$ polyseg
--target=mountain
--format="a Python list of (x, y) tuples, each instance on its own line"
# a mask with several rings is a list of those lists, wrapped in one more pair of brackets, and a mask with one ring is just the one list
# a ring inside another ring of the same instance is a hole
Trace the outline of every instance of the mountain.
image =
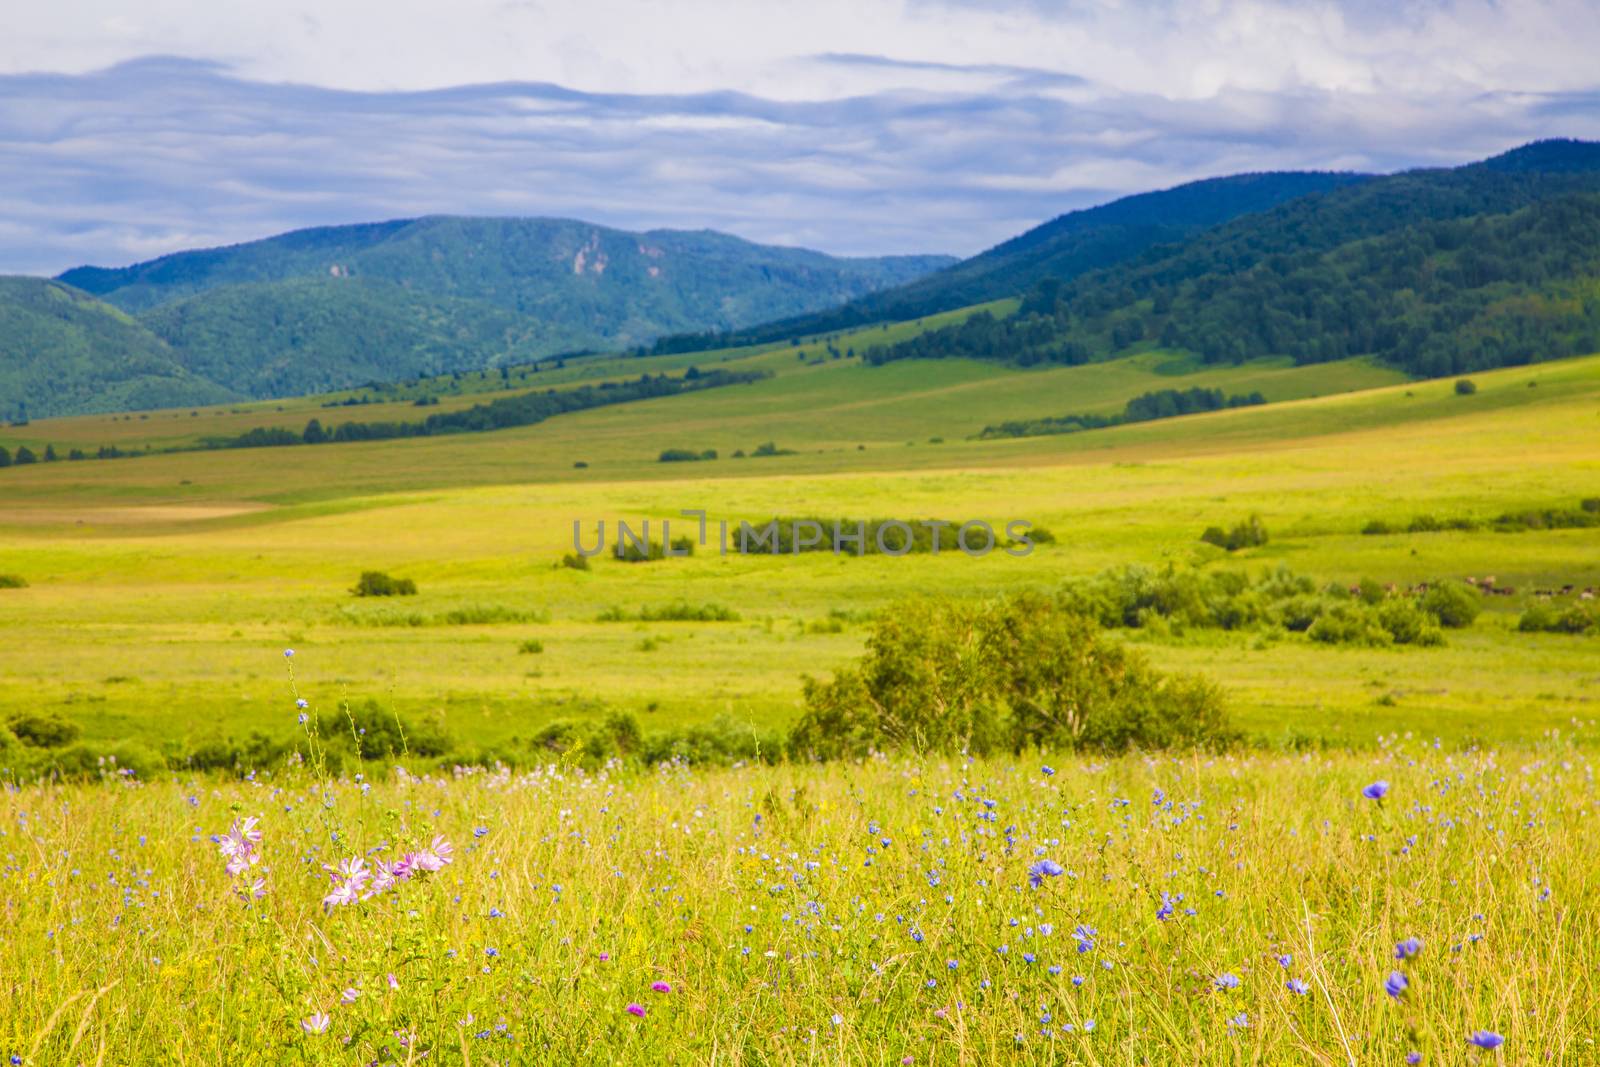
[[(712, 231), (631, 233), (562, 219), (432, 217), (302, 230), (230, 247), (181, 252), (122, 268), (78, 267), (50, 282), (18, 278), (0, 297), (0, 414), (21, 408), (36, 416), (288, 395), (528, 361), (573, 350), (630, 348), (672, 331), (734, 328), (845, 302), (877, 289), (897, 285), (954, 262), (942, 256), (842, 258), (802, 249), (763, 246)], [(55, 375), (50, 360), (60, 360), (68, 373)]]
[(1201, 180), (1161, 191), (1128, 196), (1101, 206), (1064, 214), (980, 254), (909, 283), (863, 296), (839, 307), (725, 333), (664, 337), (654, 345), (657, 352), (687, 351), (780, 340), (835, 331), (883, 321), (901, 321), (1019, 294), (1047, 276), (1064, 279), (1131, 259), (1151, 247), (1175, 242), (1240, 216), (1262, 211), (1290, 200), (1364, 182), (1366, 175), (1316, 172), (1267, 172)]
[[(188, 300), (191, 314), (221, 320), (222, 314), (195, 310), (195, 303), (227, 289), (231, 316), (255, 293), (283, 310), (305, 301), (324, 305), (356, 281), (372, 287), (355, 300), (400, 308), (417, 293), (428, 306), (399, 314), (476, 334), (499, 330), (498, 322), (471, 322), (489, 306), (525, 319), (506, 358), (526, 358), (578, 347), (631, 347), (671, 331), (735, 328), (833, 305), (916, 278), (955, 261), (947, 256), (890, 256), (847, 260), (808, 250), (761, 245), (709, 231), (657, 230), (636, 234), (564, 219), (428, 218), (303, 230), (241, 245), (175, 254), (121, 269), (78, 267), (58, 279), (139, 316), (180, 347), (194, 346), (195, 338), (173, 338), (162, 332), (171, 320), (148, 312)], [(247, 329), (255, 339), (271, 333), (260, 323)]]
[(238, 399), (240, 395), (190, 372), (168, 345), (125, 313), (67, 285), (32, 277), (0, 277), (0, 417), (15, 419), (74, 411), (95, 411), (218, 403)]
[(1078, 362), (1110, 354), (1145, 340), (1196, 352), (1211, 363), (1278, 355), (1309, 363), (1369, 354), (1416, 375), (1441, 375), (1600, 350), (1600, 143), (1546, 140), (1468, 166), (1401, 173), (1306, 197), (1206, 230), (1175, 246), (1155, 248), (1130, 261), (1064, 281), (1046, 280), (1028, 294), (1011, 320), (982, 317), (867, 353), (870, 362), (919, 357), (966, 356), (1018, 362)]

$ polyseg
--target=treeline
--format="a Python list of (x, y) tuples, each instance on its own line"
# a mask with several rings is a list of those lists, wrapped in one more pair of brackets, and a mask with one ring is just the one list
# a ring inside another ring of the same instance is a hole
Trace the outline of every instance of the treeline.
[(997, 425), (986, 426), (978, 436), (987, 439), (1063, 434), (1232, 408), (1266, 404), (1266, 399), (1258, 390), (1248, 394), (1225, 395), (1220, 389), (1191, 388), (1186, 390), (1167, 389), (1148, 392), (1127, 401), (1123, 412), (1106, 415), (1092, 414), (1074, 414), (1030, 420), (1009, 420)]
[(680, 377), (646, 374), (635, 380), (584, 385), (571, 389), (538, 391), (500, 398), (458, 411), (437, 413), (416, 421), (345, 422), (328, 430), (314, 417), (300, 434), (283, 428), (255, 428), (234, 437), (206, 439), (207, 448), (243, 448), (374, 440), (484, 432), (536, 424), (557, 415), (609, 405), (669, 396), (728, 385), (752, 383), (770, 376), (771, 371), (757, 370), (740, 371), (716, 370), (702, 372), (692, 367)]

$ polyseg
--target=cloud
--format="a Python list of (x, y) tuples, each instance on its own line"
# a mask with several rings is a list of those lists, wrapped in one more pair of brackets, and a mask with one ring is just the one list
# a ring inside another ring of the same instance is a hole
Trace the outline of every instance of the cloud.
[[(1600, 90), (1588, 60), (1600, 33), (1575, 2), (1445, 0), (1384, 5), (1303, 0), (1222, 2), (819, 0), (807, 5), (686, 0), (669, 5), (592, 0), (582, 21), (566, 3), (459, 0), (446, 27), (423, 0), (393, 0), (380, 16), (369, 3), (284, 3), (278, 19), (256, 18), (233, 6), (182, 0), (134, 15), (108, 0), (84, 0), (77, 30), (52, 25), (54, 8), (31, 9), (1, 49), (0, 131), (0, 271), (53, 272), (83, 262), (119, 264), (177, 249), (246, 240), (297, 227), (437, 213), (566, 215), (627, 228), (717, 228), (762, 241), (809, 245), (836, 253), (976, 252), (1064, 211), (1201, 177), (1252, 170), (1299, 168), (1382, 170), (1466, 162), (1541, 136), (1600, 136)], [(165, 46), (205, 58), (126, 54)]]

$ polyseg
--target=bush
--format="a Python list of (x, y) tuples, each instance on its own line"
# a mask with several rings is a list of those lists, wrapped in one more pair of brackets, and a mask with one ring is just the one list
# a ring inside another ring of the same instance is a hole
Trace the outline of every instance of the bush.
[(1439, 624), (1447, 628), (1458, 629), (1470, 626), (1481, 610), (1481, 594), (1463, 583), (1453, 582), (1442, 582), (1431, 586), (1420, 599), (1420, 607), (1438, 620)]
[(518, 648), (518, 654), (539, 654), (544, 651), (544, 647), (541, 641), (534, 639), (530, 639), (521, 643)]
[[(615, 557), (623, 562), (635, 563), (657, 561), (667, 558), (664, 544), (657, 540), (650, 541), (647, 549), (629, 540), (619, 539), (615, 547)], [(675, 556), (692, 556), (694, 552), (694, 540), (688, 536), (671, 539), (671, 547)]]
[(1582, 511), (1590, 514), (1600, 513), (1600, 497), (1590, 497), (1582, 499), (1580, 507)]
[(1384, 603), (1377, 611), (1377, 621), (1390, 636), (1394, 643), (1422, 646), (1435, 646), (1444, 644), (1444, 638), (1435, 616), (1408, 599), (1393, 599)]
[(1364, 535), (1386, 535), (1394, 532), (1393, 527), (1385, 521), (1381, 520), (1371, 520), (1363, 526), (1360, 532)]
[(565, 553), (560, 562), (560, 567), (582, 571), (591, 571), (591, 565), (587, 557), (577, 553)]
[(330, 748), (330, 763), (336, 771), (344, 767), (340, 754), (357, 755), (363, 760), (394, 760), (406, 755), (425, 758), (442, 756), (452, 749), (451, 738), (438, 721), (409, 720), (371, 698), (359, 705), (348, 706), (339, 713), (318, 715), (317, 732)]
[(0, 573), (0, 589), (13, 588), (26, 588), (29, 584), (21, 575)]
[(26, 712), (9, 716), (5, 724), (13, 736), (24, 745), (37, 748), (57, 748), (73, 742), (80, 736), (81, 728), (75, 723), (51, 713)]
[(674, 448), (663, 450), (658, 457), (659, 462), (679, 462), (716, 460), (717, 456), (716, 450), (706, 450), (698, 452), (691, 450)]
[(108, 745), (96, 745), (80, 742), (62, 749), (50, 751), (46, 757), (34, 761), (33, 773), (68, 780), (90, 780), (109, 777), (124, 777), (149, 778), (165, 769), (165, 761), (145, 745), (132, 742), (118, 742)]
[(357, 597), (399, 596), (417, 595), (417, 588), (413, 580), (408, 578), (396, 579), (381, 571), (363, 571), (357, 584), (351, 591)]
[(1545, 604), (1536, 604), (1526, 610), (1519, 620), (1518, 629), (1524, 632), (1544, 632), (1574, 634), (1583, 634), (1600, 631), (1600, 611), (1580, 604), (1573, 605), (1562, 611)]
[(1308, 637), (1321, 643), (1342, 645), (1383, 646), (1393, 643), (1393, 638), (1368, 609), (1355, 603), (1334, 603), (1320, 615), (1306, 631)]
[(1263, 545), (1268, 542), (1268, 533), (1259, 515), (1252, 515), (1249, 519), (1235, 526), (1232, 530), (1225, 532), (1218, 526), (1208, 527), (1201, 536), (1201, 540), (1231, 552), (1237, 551), (1243, 548)]
[(1475, 394), (1477, 390), (1476, 384), (1471, 379), (1459, 379), (1454, 384), (1454, 390), (1457, 395), (1465, 396)]
[(821, 756), (859, 756), (873, 749), (896, 745), (935, 751), (985, 753), (1008, 747), (1048, 746), (1102, 750), (1216, 743), (1230, 739), (1219, 690), (1204, 680), (1159, 674), (1138, 653), (1104, 639), (1094, 619), (1053, 599), (1032, 593), (979, 605), (923, 600), (906, 602), (879, 614), (862, 661), (826, 682), (804, 680), (805, 710), (790, 738), (793, 752)]

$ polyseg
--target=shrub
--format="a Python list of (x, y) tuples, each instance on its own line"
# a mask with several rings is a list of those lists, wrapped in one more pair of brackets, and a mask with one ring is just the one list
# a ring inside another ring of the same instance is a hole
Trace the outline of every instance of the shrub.
[(1390, 524), (1382, 520), (1371, 520), (1362, 527), (1361, 532), (1364, 535), (1385, 535), (1394, 532)]
[(413, 580), (408, 578), (396, 579), (381, 571), (363, 571), (357, 584), (351, 591), (357, 597), (397, 596), (417, 595), (417, 588)]
[(539, 654), (544, 651), (544, 647), (541, 641), (534, 639), (530, 639), (521, 643), (518, 648), (518, 654)]
[(440, 723), (429, 720), (408, 720), (370, 698), (360, 705), (348, 706), (340, 713), (319, 715), (317, 725), (318, 733), (334, 749), (358, 755), (364, 760), (396, 758), (405, 755), (424, 757), (439, 757), (451, 749), (451, 739)]
[(1582, 511), (1588, 513), (1600, 513), (1600, 497), (1590, 497), (1582, 499), (1580, 507)]
[(81, 733), (81, 728), (75, 723), (48, 712), (26, 712), (9, 716), (5, 724), (12, 734), (24, 745), (39, 748), (57, 748), (75, 741)]
[(1201, 536), (1201, 540), (1231, 552), (1237, 551), (1243, 548), (1263, 545), (1268, 542), (1268, 534), (1266, 528), (1259, 515), (1253, 515), (1247, 520), (1242, 522), (1226, 532), (1219, 526), (1208, 527)]
[(10, 574), (0, 573), (0, 589), (11, 588), (24, 588), (28, 586), (28, 582), (21, 576), (14, 574)]
[(1377, 612), (1377, 620), (1395, 643), (1422, 646), (1435, 646), (1444, 644), (1444, 638), (1435, 616), (1408, 599), (1395, 599), (1384, 602)]
[(1471, 379), (1459, 379), (1454, 384), (1454, 390), (1457, 395), (1465, 396), (1475, 394), (1477, 390), (1476, 384)]
[(1600, 631), (1600, 611), (1579, 604), (1560, 610), (1545, 604), (1537, 604), (1527, 609), (1519, 620), (1518, 629), (1524, 632), (1546, 632), (1572, 634), (1583, 634)]
[(1381, 646), (1392, 643), (1393, 637), (1378, 621), (1368, 608), (1354, 603), (1334, 603), (1318, 617), (1306, 631), (1308, 637), (1321, 643), (1346, 645)]
[(706, 450), (698, 452), (692, 450), (675, 448), (663, 450), (659, 455), (659, 462), (709, 461), (717, 459), (717, 452), (713, 450)]
[(565, 553), (560, 562), (560, 567), (582, 571), (588, 571), (592, 569), (588, 557), (577, 553)]
[(1032, 593), (979, 605), (917, 599), (879, 614), (862, 660), (826, 681), (804, 680), (805, 710), (790, 738), (793, 752), (823, 756), (859, 756), (872, 749), (898, 745), (928, 750), (985, 752), (1038, 745), (1104, 750), (1212, 743), (1230, 739), (1219, 690), (1203, 680), (1159, 674), (1136, 652), (1105, 640), (1093, 619), (1055, 599)]
[[(635, 563), (657, 561), (667, 558), (665, 548), (659, 540), (650, 541), (647, 549), (633, 542), (619, 539), (615, 547), (615, 557), (623, 562)], [(671, 547), (675, 556), (692, 556), (694, 552), (694, 540), (688, 536), (671, 539)]]
[(99, 778), (133, 776), (139, 778), (147, 778), (165, 769), (165, 761), (145, 745), (133, 742), (118, 742), (108, 745), (92, 745), (83, 741), (62, 749), (50, 751), (44, 758), (35, 760), (32, 773), (69, 780), (91, 780)]
[(1453, 582), (1442, 582), (1431, 586), (1421, 598), (1420, 607), (1435, 618), (1444, 627), (1458, 629), (1470, 626), (1481, 610), (1480, 594), (1463, 583)]

